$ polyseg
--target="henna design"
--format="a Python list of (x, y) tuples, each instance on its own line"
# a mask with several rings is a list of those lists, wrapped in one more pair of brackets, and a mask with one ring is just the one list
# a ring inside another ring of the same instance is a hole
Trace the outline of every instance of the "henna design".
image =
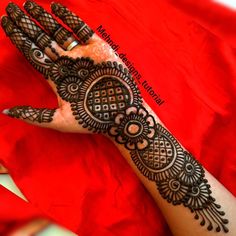
[(131, 156), (138, 168), (147, 178), (151, 180), (160, 182), (165, 180), (169, 178), (174, 178), (178, 174), (179, 174), (183, 167), (184, 163), (184, 156), (183, 151), (181, 147), (175, 138), (165, 129), (160, 125), (156, 128), (155, 124), (156, 134), (150, 141), (149, 147), (141, 151), (135, 150), (131, 152)]
[(40, 6), (34, 2), (29, 0), (25, 3), (24, 7), (27, 12), (41, 24), (60, 45), (64, 45), (65, 42), (71, 37), (72, 37), (72, 33), (67, 30), (55, 20), (52, 16), (52, 15), (47, 12)]
[(142, 174), (151, 180), (155, 181), (158, 189), (163, 198), (174, 205), (178, 205), (181, 204), (190, 209), (192, 213), (195, 213), (195, 219), (201, 219), (200, 225), (207, 225), (207, 230), (212, 230), (228, 232), (228, 228), (226, 226), (228, 220), (222, 217), (226, 214), (222, 211), (220, 211), (220, 205), (216, 204), (214, 199), (211, 195), (210, 185), (209, 185), (204, 177), (204, 171), (201, 165), (187, 152), (183, 150), (175, 138), (163, 127), (159, 123), (156, 126), (156, 134), (151, 140), (149, 146), (143, 150), (135, 149), (131, 151), (131, 156), (138, 169), (142, 172)]
[(25, 36), (21, 30), (17, 28), (9, 18), (5, 16), (5, 17), (2, 18), (1, 24), (7, 35), (11, 40), (14, 45), (23, 53), (28, 60), (33, 66), (36, 69), (40, 72), (47, 78), (52, 63), (51, 59), (44, 54), (33, 42), (31, 42), (29, 38)]
[(15, 22), (17, 26), (33, 40), (43, 51), (47, 48), (50, 48), (52, 53), (54, 53), (58, 58), (59, 56), (59, 55), (55, 48), (52, 47), (52, 39), (38, 26), (26, 15), (24, 13), (17, 5), (13, 3), (9, 3), (6, 10), (8, 14)]
[(14, 118), (18, 118), (26, 120), (33, 122), (44, 123), (48, 123), (52, 121), (53, 120), (53, 116), (55, 112), (55, 109), (37, 108), (33, 108), (29, 106), (16, 106), (18, 107), (14, 107), (7, 111), (8, 115)]
[(109, 135), (114, 136), (116, 141), (121, 144), (125, 144), (125, 147), (129, 150), (142, 150), (149, 146), (149, 140), (153, 138), (155, 134), (155, 122), (153, 116), (149, 115), (145, 108), (138, 108), (133, 106), (126, 109), (125, 113), (121, 113), (116, 116), (114, 124), (109, 131)]
[[(70, 103), (75, 118), (83, 127), (96, 132), (103, 132), (114, 138), (116, 142), (124, 145), (130, 152), (131, 157), (138, 169), (150, 180), (155, 182), (158, 190), (163, 198), (173, 205), (182, 205), (190, 209), (195, 215), (195, 219), (200, 220), (200, 225), (206, 225), (208, 230), (212, 230), (228, 232), (227, 224), (228, 220), (223, 217), (225, 214), (212, 196), (211, 187), (205, 178), (204, 170), (198, 161), (193, 158), (191, 154), (185, 151), (174, 137), (161, 125), (156, 123), (153, 117), (143, 106), (139, 91), (128, 70), (116, 62), (109, 61), (98, 64), (88, 58), (80, 58), (74, 59), (64, 56), (59, 58), (53, 63), (44, 54), (21, 30), (16, 27), (8, 17), (3, 17), (2, 25), (11, 40), (24, 54), (33, 66), (45, 75), (50, 77), (55, 84), (59, 95), (62, 99)], [(28, 12), (32, 15), (62, 44), (72, 35), (55, 21), (50, 14), (32, 1), (28, 1), (25, 6)], [(42, 48), (49, 44), (49, 40), (33, 22), (10, 3), (8, 13), (15, 21), (31, 38), (36, 40)], [(53, 12), (58, 16), (85, 42), (92, 36), (92, 31), (77, 17), (71, 12), (60, 4), (52, 4)], [(47, 109), (36, 109), (24, 106), (13, 108), (7, 111), (10, 116), (34, 122), (51, 122), (55, 111)]]
[(56, 83), (58, 92), (61, 98), (71, 103), (71, 108), (75, 117), (80, 124), (95, 132), (107, 132), (108, 128), (114, 123), (114, 116), (119, 112), (124, 112), (127, 106), (132, 104), (138, 106), (141, 102), (139, 91), (136, 86), (127, 70), (115, 62), (114, 63), (108, 62), (95, 65), (93, 61), (87, 58), (79, 58), (76, 60), (66, 57), (60, 57), (52, 66), (50, 70), (50, 78)]
[(62, 5), (58, 3), (54, 3), (51, 5), (52, 11), (52, 12), (58, 17), (67, 25), (68, 25), (79, 38), (83, 43), (85, 43), (92, 37), (94, 33), (87, 24), (86, 24), (77, 16), (72, 12)]
[(142, 174), (152, 181), (155, 181), (158, 189), (163, 198), (174, 205), (182, 205), (189, 208), (195, 215), (195, 219), (201, 219), (200, 225), (207, 225), (207, 230), (212, 230), (228, 232), (227, 224), (228, 220), (223, 218), (224, 212), (220, 211), (220, 206), (215, 203), (215, 199), (211, 195), (210, 186), (204, 176), (204, 171), (200, 164), (187, 152), (186, 153), (176, 139), (160, 124), (156, 124), (154, 119), (142, 105), (142, 101), (139, 91), (127, 70), (121, 65), (115, 62), (105, 62), (96, 65), (93, 61), (87, 58), (79, 58), (75, 60), (67, 57), (61, 57), (51, 66), (50, 73), (51, 79), (56, 83), (58, 92), (62, 99), (70, 103), (73, 114), (78, 121), (83, 127), (96, 132), (108, 132), (108, 135), (114, 138), (116, 142), (122, 144), (130, 151), (131, 157)]
[(79, 97), (79, 90), (81, 85), (81, 81), (79, 78), (75, 77), (67, 77), (66, 79), (62, 81), (58, 87), (58, 93), (65, 101), (74, 102), (78, 101)]

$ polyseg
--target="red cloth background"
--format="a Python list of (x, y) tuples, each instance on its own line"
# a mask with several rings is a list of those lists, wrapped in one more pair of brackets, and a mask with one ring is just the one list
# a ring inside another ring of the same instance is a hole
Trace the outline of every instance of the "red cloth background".
[[(143, 96), (178, 140), (220, 181), (236, 196), (236, 139), (235, 135), (236, 125), (236, 109), (235, 105), (236, 87), (235, 77), (236, 73), (235, 29), (236, 13), (208, 0), (195, 1), (185, 0), (154, 1), (132, 0), (128, 1), (102, 0), (75, 1), (61, 1), (80, 15), (94, 30), (102, 24), (110, 34), (112, 39), (120, 45), (121, 49), (134, 64), (142, 76), (165, 101), (160, 108), (140, 85)], [(166, 236), (171, 234), (158, 208), (115, 147), (101, 135), (63, 134), (55, 131), (37, 128), (1, 115), (0, 120), (0, 157), (10, 171), (22, 191), (32, 203), (54, 219), (83, 236), (143, 235), (148, 236)], [(29, 104), (34, 106), (51, 107), (56, 106), (56, 99), (46, 82), (26, 61), (5, 36), (0, 30), (0, 110), (16, 105)], [(0, 12), (2, 15), (9, 0), (2, 0)], [(38, 3), (49, 9), (49, 0), (39, 0)], [(15, 0), (16, 3), (23, 4), (22, 0)]]
[(6, 189), (4, 187), (0, 186), (0, 235), (3, 236), (8, 236), (12, 230), (16, 229), (27, 223), (31, 220), (34, 219), (38, 219), (42, 217), (42, 213), (41, 213), (30, 204), (24, 201)]

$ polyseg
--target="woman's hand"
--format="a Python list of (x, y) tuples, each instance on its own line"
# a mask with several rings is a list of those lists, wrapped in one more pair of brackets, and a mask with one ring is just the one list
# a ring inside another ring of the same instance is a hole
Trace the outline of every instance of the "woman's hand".
[[(58, 108), (54, 110), (45, 108), (34, 108), (30, 106), (19, 106), (4, 110), (5, 114), (43, 127), (47, 127), (68, 132), (89, 132), (93, 131), (102, 132), (106, 132), (111, 124), (114, 122), (114, 117), (117, 112), (125, 110), (127, 106), (139, 102), (140, 100), (136, 87), (131, 77), (121, 61), (107, 43), (97, 36), (79, 17), (60, 4), (55, 3), (51, 4), (52, 12), (64, 22), (74, 33), (74, 34), (66, 29), (51, 15), (33, 1), (27, 1), (24, 5), (25, 9), (32, 18), (26, 15), (16, 4), (11, 3), (7, 6), (6, 11), (8, 15), (2, 18), (2, 27), (11, 40), (33, 66), (44, 75), (50, 85), (55, 92), (58, 98)], [(35, 19), (43, 27), (41, 28), (31, 19)]]
[[(42, 25), (44, 30), (38, 27), (19, 7), (12, 3), (8, 4), (7, 11), (9, 17), (2, 17), (2, 26), (14, 44), (18, 47), (33, 66), (45, 76), (58, 98), (59, 107), (55, 110), (50, 109), (34, 108), (27, 106), (19, 106), (3, 111), (8, 115), (41, 126), (68, 132), (103, 132), (112, 138), (124, 156), (156, 200), (166, 217), (172, 230), (177, 235), (198, 235), (202, 232), (193, 224), (183, 208), (175, 208), (174, 205), (181, 205), (190, 209), (195, 215), (195, 219), (199, 219), (202, 226), (206, 225), (208, 230), (228, 232), (227, 226), (228, 222), (212, 194), (210, 185), (208, 184), (207, 177), (218, 191), (215, 191), (221, 198), (225, 205), (233, 199), (231, 195), (205, 171), (201, 164), (196, 161), (161, 123), (157, 117), (142, 99), (138, 89), (130, 74), (121, 61), (107, 44), (93, 33), (91, 29), (78, 17), (60, 4), (52, 4), (52, 12), (74, 31), (74, 35), (58, 23), (49, 13), (32, 1), (26, 1), (25, 10)], [(184, 217), (179, 223), (179, 215)], [(172, 204), (167, 205), (163, 199)], [(230, 219), (234, 219), (231, 213)]]

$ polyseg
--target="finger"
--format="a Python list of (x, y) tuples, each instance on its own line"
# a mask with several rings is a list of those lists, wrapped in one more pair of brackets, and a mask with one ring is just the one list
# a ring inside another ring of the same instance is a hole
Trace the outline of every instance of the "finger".
[(10, 117), (19, 119), (31, 124), (37, 125), (43, 127), (54, 128), (55, 124), (55, 117), (56, 109), (40, 108), (34, 108), (30, 106), (17, 106), (12, 108), (4, 110), (3, 113), (6, 115), (10, 116)]
[[(76, 40), (74, 37), (71, 32), (70, 32), (57, 22), (52, 16), (52, 15), (47, 12), (40, 6), (34, 2), (29, 0), (24, 4), (24, 6), (25, 10), (35, 19), (43, 26), (46, 31), (48, 31), (51, 36), (51, 37), (55, 39), (57, 43), (67, 50), (70, 45), (74, 43), (75, 45)], [(77, 46), (79, 44), (77, 43), (76, 43)]]
[(40, 72), (41, 72), (47, 79), (49, 74), (49, 70), (53, 62), (52, 61), (46, 54), (29, 39), (15, 24), (11, 21), (9, 17), (6, 16), (2, 17), (1, 24), (8, 37), (10, 38), (12, 42), (24, 55), (27, 59), (33, 66), (36, 69)]
[(24, 33), (44, 51), (49, 57), (53, 59), (57, 59), (59, 56), (63, 54), (64, 50), (54, 41), (38, 26), (15, 4), (13, 3), (9, 3), (6, 9), (7, 12), (11, 19), (22, 31)]
[(88, 25), (77, 16), (76, 15), (76, 14), (72, 12), (62, 5), (58, 3), (52, 3), (51, 8), (53, 13), (58, 17), (68, 26), (69, 26), (82, 42), (83, 43), (88, 43), (89, 39), (93, 36), (94, 33)]
[(70, 104), (62, 109), (60, 108), (56, 109), (40, 108), (34, 108), (30, 106), (17, 106), (9, 109), (5, 109), (2, 113), (16, 119), (18, 119), (30, 124), (45, 128), (49, 128), (57, 130), (63, 132), (84, 132), (84, 129), (82, 129), (82, 126), (78, 125), (78, 123), (76, 119), (74, 119), (72, 114), (71, 113), (71, 109)]

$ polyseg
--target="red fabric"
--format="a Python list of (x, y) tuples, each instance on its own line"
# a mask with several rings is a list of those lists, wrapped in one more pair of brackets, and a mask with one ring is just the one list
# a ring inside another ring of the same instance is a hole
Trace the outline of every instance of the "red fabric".
[(5, 236), (14, 229), (23, 225), (33, 219), (36, 219), (42, 217), (42, 213), (41, 213), (30, 204), (24, 201), (6, 189), (4, 187), (0, 186), (0, 235)]
[[(166, 102), (159, 107), (141, 85), (140, 87), (143, 96), (165, 124), (184, 146), (219, 180), (236, 196), (236, 160), (235, 156), (236, 150), (235, 125), (236, 121), (235, 96), (236, 92), (235, 83), (236, 68), (235, 57), (235, 12), (212, 3), (208, 0), (194, 1), (180, 0), (166, 1), (162, 0), (150, 1), (134, 0), (74, 1), (62, 1), (82, 17), (95, 30), (101, 23), (121, 48), (119, 52), (125, 53), (142, 75), (142, 81), (146, 79), (152, 87)], [(151, 236), (155, 235), (166, 236), (170, 234), (162, 216), (149, 195), (114, 146), (102, 136), (94, 135), (63, 134), (55, 131), (37, 128), (1, 115), (0, 120), (0, 157), (11, 172), (15, 180), (23, 192), (34, 204), (59, 222), (83, 236), (140, 235)], [(0, 36), (1, 57), (0, 66), (0, 109), (22, 104), (53, 107), (56, 105), (56, 99), (46, 82), (23, 58), (1, 31)], [(1, 0), (1, 15), (3, 12), (8, 0)], [(48, 0), (40, 0), (39, 3), (49, 9)], [(22, 5), (23, 1), (18, 0), (14, 1)]]

